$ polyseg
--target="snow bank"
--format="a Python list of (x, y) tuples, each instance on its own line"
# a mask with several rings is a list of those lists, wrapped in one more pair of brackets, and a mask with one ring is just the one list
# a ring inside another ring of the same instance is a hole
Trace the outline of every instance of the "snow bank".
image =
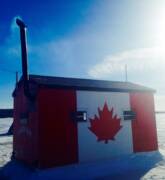
[(3, 118), (5, 119), (0, 119), (0, 134), (7, 133), (9, 128), (11, 125), (13, 121), (13, 119), (11, 118)]

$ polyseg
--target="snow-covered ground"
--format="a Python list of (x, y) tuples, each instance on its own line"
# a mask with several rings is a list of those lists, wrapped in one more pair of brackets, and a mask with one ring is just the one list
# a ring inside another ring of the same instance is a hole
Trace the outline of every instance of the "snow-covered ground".
[[(12, 136), (2, 136), (4, 137), (0, 137), (0, 167), (1, 167), (9, 161), (11, 156), (12, 148)], [(7, 132), (9, 128), (12, 123), (12, 119), (10, 118), (6, 118), (8, 119), (0, 119), (0, 134), (3, 134)]]
[(157, 179), (155, 180), (161, 179), (165, 179), (165, 114), (160, 114), (156, 115), (157, 132), (158, 136), (159, 151), (162, 159), (163, 160), (158, 161), (155, 165), (155, 167), (151, 168), (144, 176), (142, 179)]
[[(21, 179), (29, 180), (40, 179), (40, 180), (47, 179), (97, 179), (101, 179), (105, 180), (110, 179), (132, 179), (130, 180), (139, 179), (165, 179), (165, 114), (158, 114), (157, 117), (157, 127), (159, 146), (159, 151), (155, 152), (145, 153), (139, 153), (120, 157), (105, 161), (101, 161), (96, 163), (86, 163), (78, 165), (71, 165), (63, 167), (49, 169), (47, 170), (38, 170), (30, 169), (26, 167), (18, 162), (14, 161), (7, 163), (8, 160), (12, 150), (12, 137), (0, 137), (0, 165), (6, 164), (0, 174), (0, 180), (5, 176), (8, 179), (14, 179), (12, 180)], [(3, 122), (3, 128), (7, 128), (6, 127)], [(0, 121), (0, 130), (2, 127)]]

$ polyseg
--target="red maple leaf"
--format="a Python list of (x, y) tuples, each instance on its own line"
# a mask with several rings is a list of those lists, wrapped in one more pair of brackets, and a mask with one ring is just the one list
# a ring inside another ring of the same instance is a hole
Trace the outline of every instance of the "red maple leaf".
[(117, 132), (123, 127), (120, 124), (121, 118), (118, 118), (116, 114), (113, 117), (113, 108), (109, 111), (107, 103), (105, 102), (103, 109), (104, 110), (100, 110), (100, 108), (98, 108), (99, 118), (96, 114), (93, 119), (91, 117), (90, 119), (90, 123), (91, 127), (89, 127), (90, 131), (96, 135), (98, 139), (96, 140), (101, 141), (105, 141), (105, 143), (108, 143), (108, 140), (115, 140), (114, 136), (118, 133)]

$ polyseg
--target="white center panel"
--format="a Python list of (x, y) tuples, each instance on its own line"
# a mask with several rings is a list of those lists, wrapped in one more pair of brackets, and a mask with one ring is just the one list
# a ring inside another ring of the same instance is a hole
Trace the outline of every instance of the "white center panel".
[[(119, 155), (128, 154), (133, 152), (132, 137), (131, 121), (129, 120), (124, 120), (123, 117), (123, 111), (126, 110), (130, 110), (130, 108), (129, 93), (111, 92), (107, 92), (85, 91), (77, 91), (77, 111), (86, 111), (87, 113), (87, 121), (85, 122), (78, 122), (78, 136), (79, 162), (85, 162), (92, 161), (114, 157)], [(119, 131), (115, 136), (115, 141), (109, 140), (107, 144), (103, 141), (97, 141), (97, 139), (96, 135), (89, 130), (90, 124), (90, 118), (94, 118), (95, 113), (99, 118), (98, 111), (98, 107), (102, 110), (104, 106), (105, 102), (107, 103), (109, 110), (114, 109), (114, 111), (113, 115), (117, 114), (117, 117), (121, 118), (121, 123), (120, 123), (122, 127)]]

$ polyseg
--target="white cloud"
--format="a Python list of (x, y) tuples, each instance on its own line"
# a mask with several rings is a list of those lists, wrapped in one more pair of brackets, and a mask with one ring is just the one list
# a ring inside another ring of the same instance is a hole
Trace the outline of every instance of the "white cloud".
[(107, 77), (112, 74), (116, 74), (123, 70), (126, 64), (127, 64), (128, 68), (129, 68), (129, 72), (134, 72), (138, 73), (146, 71), (156, 70), (158, 67), (159, 69), (163, 67), (165, 68), (165, 52), (163, 48), (159, 47), (154, 47), (152, 48), (143, 48), (130, 50), (121, 52), (113, 55), (109, 55), (105, 57), (102, 61), (93, 66), (88, 72), (91, 77), (98, 78), (103, 78)]

